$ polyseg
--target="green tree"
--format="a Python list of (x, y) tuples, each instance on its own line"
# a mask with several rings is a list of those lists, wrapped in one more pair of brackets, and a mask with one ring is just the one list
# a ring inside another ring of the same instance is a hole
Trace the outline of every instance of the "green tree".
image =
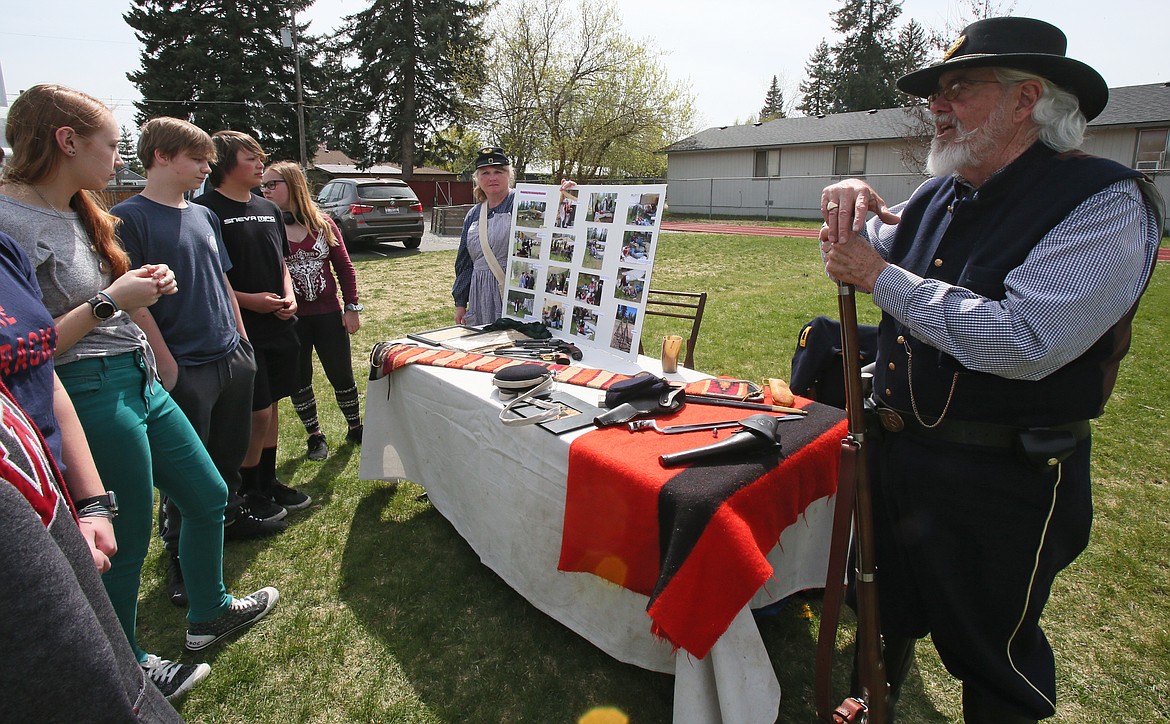
[[(229, 128), (250, 134), (275, 158), (300, 159), (300, 148), (297, 118), (294, 58), (291, 49), (281, 46), (281, 28), (290, 25), (291, 14), (309, 7), (311, 0), (204, 0), (179, 4), (173, 0), (134, 0), (131, 9), (123, 16), (142, 44), (141, 68), (126, 75), (138, 88), (144, 100), (136, 103), (136, 121), (140, 123), (157, 116), (172, 116), (188, 120), (210, 132)], [(297, 26), (306, 112), (306, 147), (317, 148), (314, 100), (320, 77), (314, 62), (317, 52), (315, 39), (303, 35), (308, 24)]]
[(805, 66), (806, 80), (802, 81), (799, 87), (802, 98), (797, 110), (809, 116), (825, 115), (833, 112), (834, 96), (834, 77), (836, 70), (833, 55), (826, 41), (822, 39)]
[(759, 121), (764, 122), (778, 118), (786, 118), (783, 93), (779, 86), (778, 77), (774, 75), (765, 97), (764, 105), (759, 113)]
[(480, 135), (474, 131), (453, 125), (439, 130), (428, 139), (425, 155), (431, 165), (456, 173), (471, 173), (479, 149), (486, 145)]
[(493, 45), (476, 116), (485, 138), (497, 141), (513, 154), (518, 171), (538, 162), (549, 167), (553, 180), (565, 177), (584, 180), (602, 177), (657, 177), (665, 173), (665, 158), (656, 151), (692, 131), (695, 106), (688, 87), (671, 81), (652, 42), (635, 42), (622, 33), (620, 17), (612, 0), (572, 3), (556, 0), (528, 4), (513, 0), (500, 8), (492, 23)]
[(486, 0), (374, 0), (368, 9), (347, 17), (338, 35), (333, 67), (341, 69), (332, 85), (343, 110), (329, 118), (330, 139), (363, 166), (397, 159), (401, 166), (403, 178), (410, 178), (417, 161), (425, 161), (429, 141), (439, 130), (463, 118), (467, 101), (458, 79), (479, 76), (484, 41), (479, 23), (487, 8)]
[(834, 76), (834, 98), (831, 111), (835, 113), (897, 107), (903, 104), (904, 97), (894, 86), (898, 74), (891, 50), (894, 45), (894, 24), (901, 13), (901, 0), (842, 0), (842, 7), (833, 14), (835, 29), (844, 37), (832, 49), (837, 70)]
[(118, 152), (127, 168), (140, 175), (145, 175), (143, 165), (137, 155), (137, 143), (130, 131), (124, 124), (120, 128), (120, 137), (118, 143)]
[(914, 20), (910, 20), (906, 25), (899, 29), (891, 52), (891, 63), (896, 78), (928, 65), (939, 43), (937, 34), (931, 32)]

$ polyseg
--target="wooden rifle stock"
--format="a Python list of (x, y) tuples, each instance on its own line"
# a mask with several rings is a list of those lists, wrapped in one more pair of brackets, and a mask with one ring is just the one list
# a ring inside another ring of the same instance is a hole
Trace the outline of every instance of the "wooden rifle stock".
[(871, 496), (864, 442), (866, 425), (860, 364), (860, 348), (854, 291), (852, 285), (838, 284), (848, 426), (848, 436), (842, 441), (835, 517), (817, 651), (815, 697), (818, 716), (827, 722), (851, 721), (831, 708), (832, 664), (840, 608), (844, 590), (844, 577), (851, 527), (855, 535), (856, 579), (854, 585), (858, 621), (856, 642), (858, 680), (862, 689), (861, 696), (867, 710), (864, 716), (867, 724), (885, 724), (888, 720), (888, 686), (883, 659), (874, 553), (875, 547)]

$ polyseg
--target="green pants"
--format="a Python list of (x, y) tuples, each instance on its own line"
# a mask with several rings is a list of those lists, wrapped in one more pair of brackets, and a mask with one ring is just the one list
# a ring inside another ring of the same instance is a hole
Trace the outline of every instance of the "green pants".
[(227, 487), (188, 420), (158, 381), (150, 375), (140, 353), (131, 352), (111, 357), (80, 360), (56, 367), (58, 374), (70, 396), (86, 434), (93, 457), (104, 484), (118, 495), (120, 514), (114, 521), (118, 550), (102, 580), (132, 648), (142, 662), (147, 655), (137, 644), (135, 630), (141, 571), (152, 531), (154, 486), (171, 498), (182, 511), (184, 523), (178, 549), (189, 598), (188, 621), (210, 621), (223, 613), (232, 601), (224, 586), (222, 574), (224, 508), (227, 500)]

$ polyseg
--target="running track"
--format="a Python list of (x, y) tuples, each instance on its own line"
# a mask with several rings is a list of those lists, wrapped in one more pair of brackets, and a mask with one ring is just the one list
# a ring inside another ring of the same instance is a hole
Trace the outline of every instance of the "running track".
[[(682, 222), (664, 221), (661, 226), (662, 230), (701, 233), (741, 235), (776, 236), (806, 238), (817, 238), (819, 234), (819, 229), (752, 226), (729, 224), (698, 222)], [(1158, 261), (1170, 261), (1170, 248), (1160, 248), (1158, 254)]]

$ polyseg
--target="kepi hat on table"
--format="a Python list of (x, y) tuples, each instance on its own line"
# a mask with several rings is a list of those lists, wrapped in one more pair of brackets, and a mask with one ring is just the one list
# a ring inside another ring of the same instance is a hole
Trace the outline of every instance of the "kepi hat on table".
[(489, 146), (479, 149), (475, 164), (476, 169), (487, 166), (511, 166), (510, 161), (502, 148), (497, 146)]
[(1094, 119), (1104, 108), (1108, 100), (1108, 86), (1100, 74), (1088, 65), (1066, 56), (1067, 38), (1060, 29), (1044, 21), (1020, 17), (986, 18), (968, 25), (948, 50), (940, 63), (908, 74), (898, 79), (897, 88), (914, 96), (925, 98), (938, 90), (939, 79), (944, 73), (962, 68), (995, 67), (1013, 68), (1033, 73), (1072, 93), (1078, 98), (1081, 111), (1088, 121)]

